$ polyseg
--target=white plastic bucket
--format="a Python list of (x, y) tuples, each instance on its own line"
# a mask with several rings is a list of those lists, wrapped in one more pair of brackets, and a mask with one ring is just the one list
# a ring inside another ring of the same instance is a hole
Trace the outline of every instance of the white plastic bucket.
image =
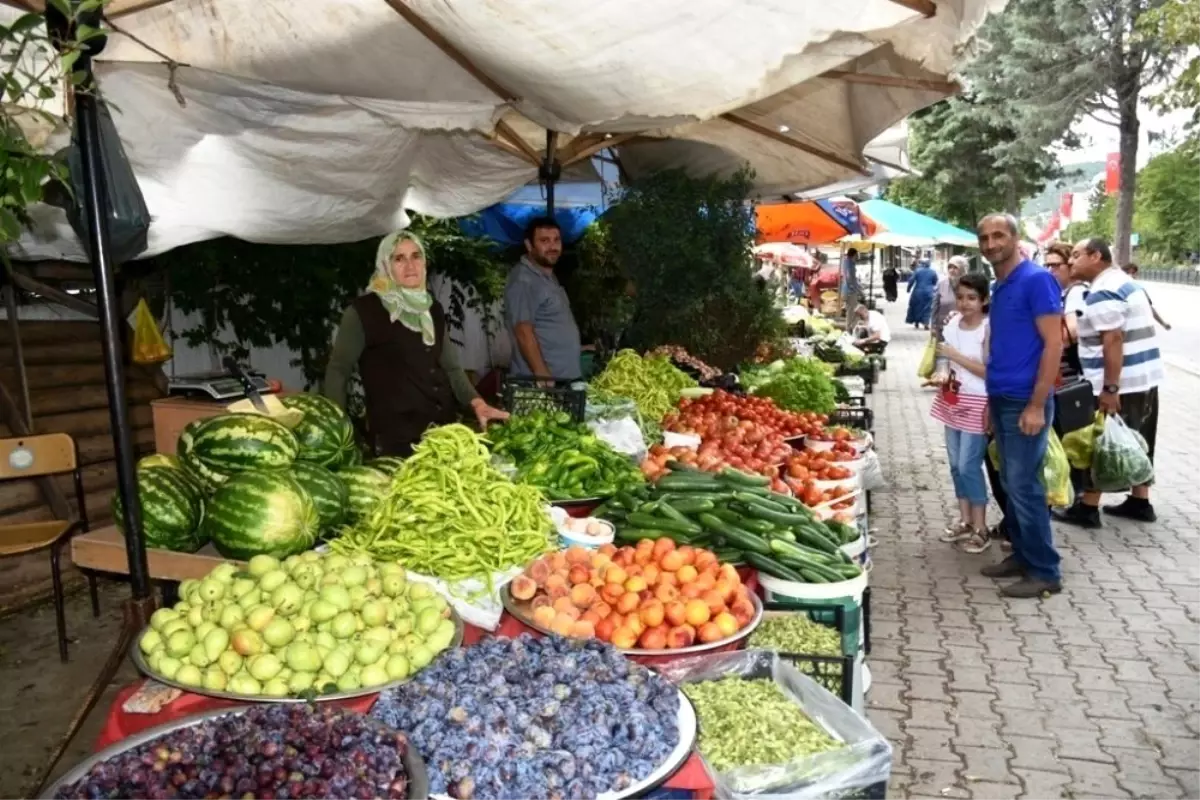
[(834, 489), (843, 488), (852, 491), (860, 488), (862, 481), (860, 473), (856, 473), (849, 478), (837, 480), (814, 480), (814, 485), (822, 491)]
[(830, 606), (830, 613), (817, 621), (829, 624), (833, 623), (833, 607), (840, 606), (844, 609), (846, 629), (843, 633), (843, 654), (848, 655), (857, 655), (861, 649), (862, 610), (862, 597), (869, 581), (866, 572), (853, 579), (834, 583), (817, 584), (786, 581), (766, 574), (760, 571), (758, 575), (759, 584), (764, 588), (765, 601), (785, 607), (798, 601), (806, 606)]
[(841, 551), (855, 561), (861, 564), (865, 562), (865, 555), (867, 551), (867, 537), (861, 535), (858, 539), (850, 543), (840, 546)]

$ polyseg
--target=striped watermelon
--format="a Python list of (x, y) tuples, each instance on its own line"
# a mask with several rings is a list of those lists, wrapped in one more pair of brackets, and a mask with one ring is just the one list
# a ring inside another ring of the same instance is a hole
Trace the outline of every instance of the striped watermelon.
[[(190, 553), (194, 553), (208, 542), (203, 532), (204, 499), (200, 489), (183, 470), (170, 466), (138, 465), (137, 482), (142, 514), (144, 538), (147, 547)], [(114, 492), (112, 500), (112, 513), (118, 529), (124, 533), (123, 506), (119, 492)]]
[(325, 467), (298, 460), (292, 467), (291, 474), (311, 497), (317, 510), (322, 532), (334, 529), (343, 522), (347, 514), (349, 499), (348, 492), (344, 481)]
[(335, 402), (321, 395), (309, 394), (282, 396), (281, 401), (287, 407), (303, 412), (303, 418), (293, 429), (300, 445), (298, 459), (315, 463), (328, 467), (335, 468), (341, 465), (349, 452), (356, 448), (353, 427), (347, 414)]
[(227, 476), (251, 469), (283, 469), (295, 462), (299, 449), (299, 444), (294, 434), (286, 426), (266, 416), (255, 414), (225, 414), (202, 420), (196, 428), (190, 432), (190, 444), (185, 455), (181, 453), (181, 459), (190, 469), (194, 462), (201, 468)]
[(371, 513), (382, 499), (392, 480), (391, 476), (380, 470), (367, 466), (354, 466), (340, 470), (337, 474), (346, 485), (349, 497), (349, 516), (353, 520)]
[(402, 458), (395, 456), (383, 456), (366, 461), (364, 465), (381, 471), (393, 476), (397, 470), (401, 467), (404, 461)]
[(336, 467), (330, 467), (340, 471), (347, 468), (361, 466), (364, 461), (362, 453), (357, 447), (353, 449), (345, 452), (340, 465)]
[(312, 498), (287, 471), (249, 470), (233, 476), (215, 492), (206, 507), (203, 530), (211, 539), (221, 554), (229, 558), (247, 560), (258, 553), (284, 557), (310, 549), (316, 540), (319, 524), (319, 517)]
[(177, 441), (176, 456), (185, 472), (200, 486), (204, 493), (210, 495), (229, 478), (231, 473), (215, 469), (200, 461), (194, 454), (194, 445), (195, 433), (206, 419), (197, 419), (187, 424), (182, 431)]
[(153, 466), (164, 466), (178, 469), (182, 469), (182, 464), (177, 456), (158, 453), (154, 453), (141, 458), (137, 463), (138, 468)]

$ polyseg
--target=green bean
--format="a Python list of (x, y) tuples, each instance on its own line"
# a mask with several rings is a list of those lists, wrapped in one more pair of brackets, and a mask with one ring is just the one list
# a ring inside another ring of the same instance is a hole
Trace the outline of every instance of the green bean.
[(734, 675), (719, 680), (684, 684), (681, 688), (696, 708), (699, 724), (698, 750), (716, 771), (723, 772), (746, 766), (785, 765), (794, 760), (841, 748), (843, 745), (812, 721), (799, 705), (786, 695), (772, 679), (747, 680)]

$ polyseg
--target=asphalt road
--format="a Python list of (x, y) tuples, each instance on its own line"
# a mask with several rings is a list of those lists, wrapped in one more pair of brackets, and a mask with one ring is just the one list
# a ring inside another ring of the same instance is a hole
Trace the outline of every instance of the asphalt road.
[(1168, 367), (1183, 370), (1200, 377), (1200, 287), (1146, 281), (1144, 285), (1160, 315), (1172, 328), (1168, 331), (1158, 327), (1159, 345)]

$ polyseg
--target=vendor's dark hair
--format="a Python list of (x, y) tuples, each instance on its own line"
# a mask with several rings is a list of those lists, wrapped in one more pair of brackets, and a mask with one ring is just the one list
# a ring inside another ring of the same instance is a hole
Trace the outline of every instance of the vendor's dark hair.
[(553, 218), (546, 216), (539, 216), (530, 220), (526, 227), (524, 237), (525, 241), (533, 242), (537, 231), (541, 229), (555, 229), (561, 233), (561, 226)]
[(957, 284), (956, 289), (961, 289), (965, 288), (974, 291), (982, 302), (984, 311), (988, 311), (990, 284), (988, 280), (981, 272), (969, 272), (959, 278)]
[(1099, 255), (1103, 263), (1112, 263), (1112, 255), (1110, 247), (1107, 241), (1102, 238), (1096, 237), (1091, 237), (1084, 240), (1083, 245), (1085, 251)]

